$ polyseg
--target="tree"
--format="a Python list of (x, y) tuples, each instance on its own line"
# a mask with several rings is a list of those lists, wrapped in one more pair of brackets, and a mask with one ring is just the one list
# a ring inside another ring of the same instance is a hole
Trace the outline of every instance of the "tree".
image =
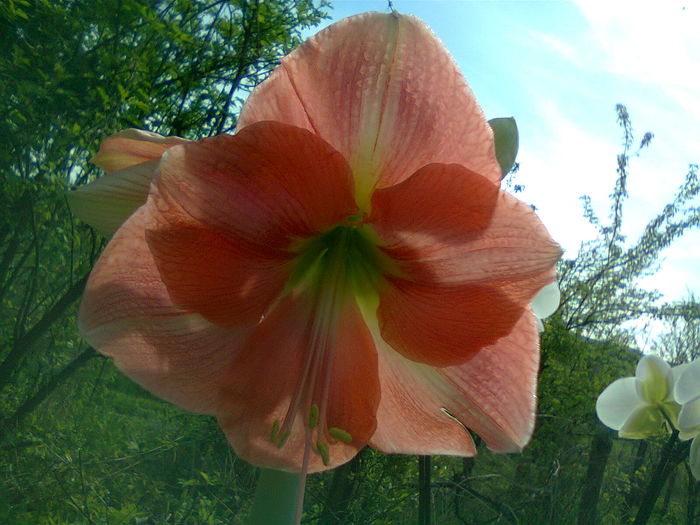
[(697, 175), (697, 165), (691, 165), (673, 200), (649, 221), (642, 235), (635, 243), (628, 245), (622, 231), (624, 205), (628, 196), (627, 189), (628, 170), (630, 159), (651, 143), (652, 133), (645, 133), (636, 151), (632, 150), (634, 138), (631, 122), (626, 107), (617, 105), (618, 120), (623, 130), (623, 150), (617, 159), (617, 179), (611, 196), (608, 221), (604, 222), (597, 216), (588, 197), (583, 197), (584, 215), (598, 232), (597, 238), (583, 244), (575, 258), (562, 260), (559, 269), (559, 277), (562, 294), (560, 314), (568, 329), (593, 337), (601, 338), (625, 334), (624, 323), (646, 317), (671, 318), (677, 315), (674, 305), (657, 306), (656, 301), (661, 297), (658, 292), (645, 290), (639, 286), (639, 279), (655, 273), (661, 252), (687, 231), (700, 224), (700, 210), (695, 203), (700, 191)]

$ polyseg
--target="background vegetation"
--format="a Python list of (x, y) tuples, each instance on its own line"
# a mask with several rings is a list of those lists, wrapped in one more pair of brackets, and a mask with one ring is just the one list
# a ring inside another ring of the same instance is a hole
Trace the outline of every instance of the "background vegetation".
[[(104, 136), (130, 126), (194, 139), (232, 130), (243, 99), (300, 40), (300, 31), (325, 18), (326, 1), (296, 0), (10, 0), (0, 3), (0, 335), (0, 524), (241, 524), (256, 485), (257, 470), (235, 457), (213, 418), (191, 415), (156, 399), (125, 378), (77, 336), (75, 313), (85, 280), (105, 241), (70, 215), (64, 193), (98, 175), (88, 162)], [(638, 278), (653, 272), (662, 250), (699, 221), (697, 167), (692, 165), (675, 199), (651, 218), (642, 237), (631, 243), (621, 234), (629, 161), (651, 143), (651, 133), (635, 143), (627, 109), (617, 107), (623, 140), (611, 184), (610, 215), (600, 219), (584, 197), (584, 212), (599, 234), (560, 265), (561, 307), (543, 331), (538, 424), (533, 441), (522, 455), (496, 456), (479, 444), (480, 455), (470, 459), (385, 456), (368, 449), (336, 471), (310, 478), (304, 523), (343, 524), (625, 523), (634, 519), (664, 442), (623, 442), (596, 421), (594, 403), (602, 388), (618, 377), (632, 374), (638, 357), (634, 334), (646, 321), (666, 322), (667, 330), (655, 349), (676, 364), (699, 356), (700, 308), (694, 298), (675, 304), (659, 304), (659, 295), (637, 287)], [(681, 460), (675, 461), (650, 521), (656, 523), (696, 523), (699, 488)]]

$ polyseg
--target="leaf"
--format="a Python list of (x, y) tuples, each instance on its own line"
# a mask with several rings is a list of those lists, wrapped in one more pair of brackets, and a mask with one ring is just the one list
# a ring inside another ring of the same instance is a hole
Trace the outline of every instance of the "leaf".
[(495, 149), (496, 157), (502, 171), (502, 177), (505, 177), (513, 168), (518, 151), (519, 143), (518, 129), (514, 117), (506, 117), (504, 118), (495, 118), (488, 121), (494, 134)]

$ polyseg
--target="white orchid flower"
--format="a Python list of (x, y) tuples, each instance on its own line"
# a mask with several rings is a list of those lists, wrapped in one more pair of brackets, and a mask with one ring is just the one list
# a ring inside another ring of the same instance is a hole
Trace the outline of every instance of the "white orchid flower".
[(696, 360), (689, 364), (684, 365), (674, 389), (674, 396), (677, 402), (682, 405), (678, 419), (679, 437), (683, 440), (693, 439), (690, 449), (689, 459), (692, 475), (700, 481), (700, 360)]
[(642, 439), (657, 434), (665, 422), (669, 422), (676, 428), (680, 407), (673, 398), (674, 382), (680, 371), (673, 369), (660, 357), (648, 355), (641, 358), (637, 366), (635, 376), (618, 379), (609, 385), (600, 395), (596, 404), (596, 412), (602, 423), (617, 431), (621, 438)]

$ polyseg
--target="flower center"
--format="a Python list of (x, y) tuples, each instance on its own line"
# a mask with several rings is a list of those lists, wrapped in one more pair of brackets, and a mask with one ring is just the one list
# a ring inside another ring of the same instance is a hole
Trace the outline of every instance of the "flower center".
[(279, 448), (284, 445), (290, 434), (295, 420), (298, 415), (304, 418), (306, 438), (306, 445), (302, 470), (307, 468), (309, 451), (317, 452), (325, 465), (329, 464), (329, 446), (339, 442), (352, 443), (352, 434), (346, 430), (331, 426), (327, 416), (338, 325), (342, 322), (341, 315), (348, 301), (356, 301), (360, 304), (376, 304), (377, 288), (384, 272), (390, 269), (388, 257), (378, 249), (375, 235), (369, 226), (362, 223), (361, 217), (350, 217), (343, 225), (337, 226), (314, 238), (306, 240), (296, 247), (298, 255), (294, 261), (294, 269), (287, 285), (287, 292), (301, 291), (311, 297), (311, 313), (307, 327), (309, 338), (309, 346), (303, 368), (283, 421), (274, 421), (270, 438)]
[(294, 263), (294, 269), (287, 285), (287, 292), (301, 285), (313, 290), (318, 294), (322, 288), (328, 288), (333, 280), (342, 279), (345, 291), (361, 301), (376, 294), (376, 289), (384, 273), (391, 270), (392, 264), (388, 256), (378, 249), (378, 238), (370, 226), (363, 224), (361, 216), (352, 216), (347, 219), (345, 224), (333, 228), (316, 237), (306, 240), (295, 249), (299, 254)]

